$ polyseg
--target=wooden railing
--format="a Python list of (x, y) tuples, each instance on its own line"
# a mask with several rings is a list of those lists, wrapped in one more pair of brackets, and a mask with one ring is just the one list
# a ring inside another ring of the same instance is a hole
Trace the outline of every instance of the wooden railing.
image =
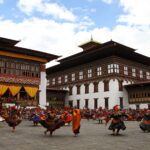
[(146, 97), (148, 98), (131, 98), (129, 99), (129, 103), (150, 103), (150, 97)]

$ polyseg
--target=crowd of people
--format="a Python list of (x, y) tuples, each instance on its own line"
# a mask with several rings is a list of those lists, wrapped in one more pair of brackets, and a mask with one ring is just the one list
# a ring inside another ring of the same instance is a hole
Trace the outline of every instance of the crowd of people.
[(67, 125), (69, 126), (72, 121), (72, 130), (75, 136), (76, 136), (79, 134), (81, 117), (80, 109), (74, 108), (73, 109), (69, 108), (59, 109), (50, 108), (44, 109), (39, 107), (31, 108), (33, 109), (28, 108), (24, 108), (13, 106), (12, 107), (5, 108), (7, 107), (0, 108), (0, 121), (7, 121), (5, 122), (9, 125), (8, 126), (12, 127), (12, 132), (14, 132), (17, 125), (19, 125), (23, 119), (26, 119), (33, 122), (33, 126), (38, 126), (40, 123), (45, 129), (46, 127), (46, 131), (43, 133), (46, 134), (49, 132), (51, 136), (55, 130), (65, 125)]
[(102, 107), (101, 107), (98, 109), (92, 109), (94, 110), (87, 109), (83, 109), (82, 111), (83, 117), (87, 119), (87, 120), (92, 119), (97, 120), (99, 124), (100, 123), (103, 124), (101, 123), (105, 122), (106, 126), (111, 119), (110, 127), (109, 125), (108, 129), (113, 131), (112, 135), (119, 135), (120, 130), (125, 130), (126, 128), (124, 121), (138, 121), (140, 122), (139, 127), (145, 132), (150, 132), (150, 109), (136, 109), (138, 110), (132, 109), (123, 109), (121, 110), (117, 104), (116, 106), (112, 107), (114, 108), (109, 110), (107, 109), (102, 109)]
[(87, 108), (79, 109), (75, 107), (73, 108), (67, 107), (59, 109), (49, 108), (45, 109), (38, 107), (30, 109), (31, 108), (26, 108), (16, 107), (16, 106), (5, 108), (7, 107), (1, 107), (0, 110), (0, 121), (6, 121), (7, 124), (11, 127), (12, 127), (12, 132), (14, 132), (17, 125), (19, 125), (23, 119), (29, 120), (33, 122), (33, 126), (38, 126), (36, 125), (40, 124), (46, 129), (44, 133), (45, 134), (50, 133), (51, 136), (55, 130), (65, 125), (69, 125), (72, 124), (72, 130), (74, 135), (76, 136), (80, 133), (81, 119), (85, 119), (90, 120), (90, 119), (95, 120), (100, 124), (105, 123), (106, 125), (110, 122), (109, 128), (107, 129), (112, 130), (112, 135), (118, 135), (120, 131), (121, 130), (125, 130), (126, 128), (124, 121), (140, 121), (139, 126), (144, 132), (150, 132), (150, 110), (148, 109), (137, 110), (131, 109), (123, 109), (121, 110), (117, 104), (113, 109), (109, 110), (108, 109), (104, 109), (101, 107), (97, 109), (89, 109)]

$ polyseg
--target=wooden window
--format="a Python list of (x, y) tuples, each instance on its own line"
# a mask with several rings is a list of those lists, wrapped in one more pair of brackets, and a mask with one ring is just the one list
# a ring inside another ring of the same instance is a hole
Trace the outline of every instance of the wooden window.
[(0, 68), (0, 74), (2, 74), (2, 68)]
[(85, 88), (85, 93), (89, 93), (89, 84), (84, 84)]
[(107, 80), (102, 81), (104, 82), (104, 92), (107, 91), (109, 91), (109, 81)]
[(6, 70), (6, 74), (10, 74), (10, 69), (7, 68)]
[(122, 110), (124, 106), (123, 105), (123, 97), (120, 97), (120, 107)]
[(57, 84), (55, 82), (55, 78), (53, 78), (52, 81), (52, 85), (53, 85)]
[[(31, 76), (34, 77), (34, 72), (33, 73), (32, 71)], [(24, 75), (24, 71), (22, 71), (22, 75)]]
[(143, 78), (143, 71), (141, 69), (139, 72), (139, 77), (142, 78)]
[(105, 109), (109, 109), (109, 98), (108, 97), (103, 99), (105, 99)]
[(94, 98), (94, 109), (97, 109), (98, 107), (98, 99), (96, 98)]
[(11, 75), (15, 75), (15, 71), (17, 70), (14, 69), (10, 69), (10, 73)]
[(87, 99), (85, 99), (85, 108), (88, 108), (89, 106), (89, 100)]
[(4, 68), (7, 68), (6, 61), (4, 61)]
[[(35, 66), (31, 66), (31, 71), (35, 71)], [(23, 65), (23, 71), (25, 69), (25, 65)]]
[(91, 78), (92, 76), (92, 69), (88, 69), (88, 78)]
[(10, 66), (11, 68), (15, 68), (15, 63), (11, 63)]
[(135, 77), (136, 77), (136, 69), (134, 68), (132, 68), (132, 76)]
[(7, 70), (5, 68), (1, 68), (1, 74), (5, 74), (5, 70)]
[(139, 110), (140, 109), (140, 105), (138, 104), (136, 104), (136, 109)]
[(65, 75), (64, 79), (65, 83), (68, 82), (68, 75)]
[(58, 77), (58, 84), (61, 84), (61, 77)]
[(80, 108), (80, 100), (77, 100), (77, 108)]
[(6, 68), (10, 68), (11, 64), (10, 62), (6, 62)]
[(101, 76), (102, 74), (102, 67), (97, 67), (97, 76)]
[(51, 85), (50, 84), (50, 80), (48, 78), (47, 80), (47, 86)]
[(109, 64), (108, 67), (108, 74), (113, 73), (113, 64)]
[[(40, 67), (38, 66), (36, 66), (35, 69), (38, 73), (40, 71)], [(30, 70), (30, 66), (28, 65), (26, 65), (26, 69), (29, 70)]]
[(94, 83), (94, 93), (98, 92), (98, 82), (94, 82), (93, 85)]
[(21, 69), (21, 65), (17, 63), (16, 65), (16, 69)]
[[(25, 68), (24, 64), (21, 64), (20, 67), (21, 70), (25, 70)], [(30, 67), (33, 68), (33, 66)], [(32, 68), (31, 71), (33, 71)]]
[(128, 67), (126, 66), (124, 66), (124, 75), (128, 75)]
[(80, 94), (80, 85), (75, 86), (77, 87), (77, 94)]
[(73, 101), (71, 100), (69, 100), (69, 105), (72, 109), (73, 105)]
[(146, 72), (146, 79), (150, 79), (150, 72)]
[(69, 89), (69, 95), (72, 95), (72, 88), (74, 88), (70, 86)]
[(79, 74), (79, 80), (82, 80), (83, 78), (83, 71), (80, 71)]
[[(35, 73), (35, 77), (39, 78), (40, 76), (40, 74), (39, 73)], [(29, 72), (27, 72), (27, 76), (29, 76)]]
[(2, 61), (0, 61), (0, 67), (5, 67), (5, 63)]
[(114, 71), (115, 73), (119, 73), (119, 65), (118, 64), (114, 64)]
[(72, 81), (75, 81), (75, 73), (72, 73), (71, 77)]
[(123, 91), (123, 81), (121, 80), (118, 81), (119, 85), (119, 91)]
[(108, 74), (113, 73), (119, 73), (119, 65), (117, 64), (109, 64), (108, 67)]

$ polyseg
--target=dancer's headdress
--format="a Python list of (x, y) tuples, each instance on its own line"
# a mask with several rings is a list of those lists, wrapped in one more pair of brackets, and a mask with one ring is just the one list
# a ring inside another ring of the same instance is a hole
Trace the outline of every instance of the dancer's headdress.
[(119, 109), (119, 105), (115, 105), (113, 108), (114, 111), (119, 111), (120, 107)]

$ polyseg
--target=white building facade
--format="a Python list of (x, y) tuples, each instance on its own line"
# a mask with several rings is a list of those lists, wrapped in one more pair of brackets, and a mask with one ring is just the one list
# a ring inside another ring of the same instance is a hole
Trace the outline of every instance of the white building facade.
[[(47, 69), (47, 77), (49, 81), (49, 88), (52, 88), (64, 90), (68, 90), (68, 93), (66, 94), (65, 105), (70, 107), (76, 106), (80, 108), (84, 108), (84, 107), (93, 109), (100, 107), (105, 108), (112, 109), (114, 105), (120, 105), (121, 108), (136, 108), (136, 103), (131, 105), (130, 104), (128, 92), (124, 86), (135, 83), (140, 82), (150, 81), (150, 76), (149, 78), (150, 70), (150, 58), (136, 53), (134, 49), (128, 47), (113, 41), (110, 41), (102, 44), (92, 41), (84, 44), (80, 46), (84, 51), (61, 60), (60, 59), (60, 64)], [(147, 108), (150, 102), (148, 99), (143, 102), (145, 103), (139, 101), (140, 105), (140, 108)]]
[[(85, 87), (83, 83), (81, 86), (81, 93), (79, 94), (77, 94), (77, 90), (76, 86), (73, 86), (73, 91), (71, 96), (69, 95), (66, 96), (66, 105), (69, 105), (67, 104), (72, 103), (72, 106), (76, 106), (80, 108), (84, 108), (87, 107), (92, 109), (102, 107), (102, 108), (106, 108), (110, 109), (114, 107), (113, 106), (117, 104), (121, 106), (123, 108), (129, 108), (128, 97), (128, 96), (127, 92), (125, 88), (123, 88), (123, 91), (119, 91), (118, 80), (114, 79), (115, 80), (111, 79), (109, 82), (109, 91), (105, 92), (104, 89), (104, 85), (103, 81), (100, 81), (98, 84), (98, 91), (96, 92), (94, 92), (94, 87), (93, 83), (90, 83), (89, 86), (89, 92), (87, 95), (85, 92)], [(128, 84), (125, 80), (124, 84)], [(69, 90), (68, 87), (67, 89)]]

